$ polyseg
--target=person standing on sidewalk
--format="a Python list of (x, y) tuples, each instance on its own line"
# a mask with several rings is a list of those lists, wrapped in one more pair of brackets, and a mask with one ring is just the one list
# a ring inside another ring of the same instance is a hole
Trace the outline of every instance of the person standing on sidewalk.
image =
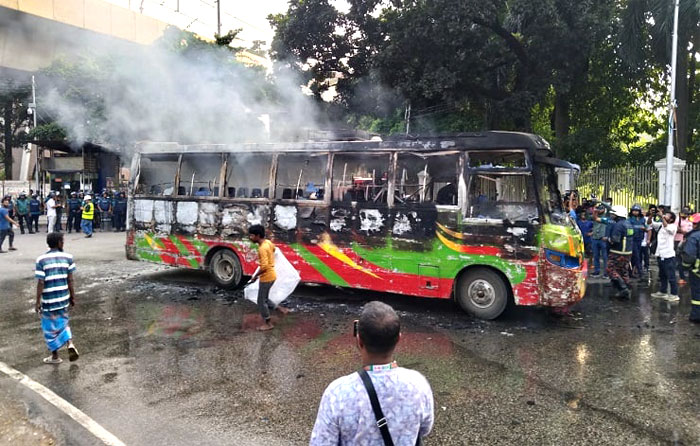
[(10, 217), (9, 212), (10, 200), (8, 197), (4, 197), (1, 202), (0, 207), (0, 253), (8, 252), (1, 249), (4, 243), (5, 237), (9, 239), (9, 251), (14, 251), (17, 249), (13, 246), (14, 238), (14, 232), (12, 229), (12, 225), (18, 226), (18, 223)]
[(82, 213), (81, 218), (81, 227), (82, 231), (86, 234), (85, 237), (88, 238), (92, 237), (93, 231), (93, 221), (95, 213), (95, 207), (91, 200), (93, 198), (89, 195), (85, 195), (84, 199), (85, 203), (81, 208)]
[[(677, 231), (677, 227), (675, 223), (676, 217), (673, 212), (667, 211), (662, 217), (661, 223), (662, 225), (658, 233), (656, 254), (659, 268), (659, 291), (651, 294), (652, 298), (661, 298), (673, 302), (679, 302), (678, 289), (678, 284), (676, 280), (676, 266), (675, 262), (676, 254), (674, 247), (674, 238)], [(666, 293), (670, 286), (670, 295)]]
[[(592, 240), (593, 258), (594, 270), (591, 277), (599, 277), (602, 271), (605, 279), (607, 277), (608, 248), (607, 245), (606, 229), (609, 223), (608, 219), (605, 215), (606, 209), (604, 205), (599, 205), (594, 211), (592, 219), (593, 219)], [(602, 263), (602, 270), (601, 267), (601, 261)]]
[(695, 323), (700, 323), (700, 213), (696, 213), (689, 217), (689, 221), (693, 224), (693, 229), (686, 237), (682, 253), (683, 265), (688, 271), (688, 278), (690, 283), (691, 293), (691, 310), (689, 320)]
[(29, 201), (25, 192), (21, 192), (19, 197), (16, 201), (17, 219), (19, 223), (21, 234), (25, 233), (24, 227), (26, 222), (29, 234), (33, 233), (29, 216)]
[(34, 228), (34, 232), (39, 232), (39, 218), (41, 214), (41, 203), (36, 194), (33, 194), (29, 203), (30, 219), (29, 221), (30, 233), (32, 232), (31, 229)]
[(634, 231), (631, 225), (626, 218), (628, 214), (627, 209), (621, 205), (617, 205), (612, 207), (611, 213), (615, 220), (610, 237), (610, 251), (607, 271), (613, 285), (618, 291), (615, 295), (615, 297), (630, 299), (631, 295), (629, 270), (630, 272), (630, 260), (632, 253), (632, 240)]
[(365, 305), (359, 319), (354, 322), (355, 343), (360, 353), (362, 364), (362, 370), (337, 379), (328, 385), (322, 396), (310, 441), (311, 446), (417, 445), (432, 430), (434, 419), (434, 401), (431, 387), (426, 378), (417, 371), (398, 366), (394, 358), (394, 351), (401, 337), (399, 316), (389, 305), (374, 300)]
[[(274, 328), (271, 322), (270, 307), (268, 299), (270, 291), (276, 279), (274, 254), (275, 248), (274, 244), (269, 240), (265, 238), (265, 228), (261, 225), (251, 225), (249, 228), (249, 239), (258, 245), (259, 268), (249, 281), (253, 282), (259, 278), (259, 284), (257, 305), (264, 322), (258, 329), (260, 331), (266, 331)], [(281, 313), (286, 314), (289, 310), (280, 306), (276, 307)]]
[(46, 202), (47, 227), (47, 233), (55, 232), (56, 225), (57, 211), (56, 212), (57, 204), (55, 198), (54, 200), (55, 195), (53, 191), (49, 193), (49, 198)]
[(69, 324), (69, 317), (68, 308), (75, 306), (75, 295), (73, 283), (73, 274), (76, 268), (71, 254), (63, 252), (64, 237), (61, 233), (55, 232), (47, 235), (48, 252), (38, 257), (36, 261), (35, 276), (37, 283), (35, 310), (41, 317), (41, 326), (46, 344), (52, 356), (44, 358), (43, 362), (47, 364), (58, 364), (62, 362), (57, 353), (62, 346), (67, 346), (70, 361), (78, 360), (79, 354), (72, 341), (72, 334)]
[(682, 248), (681, 245), (683, 243), (685, 236), (693, 230), (693, 224), (689, 219), (691, 212), (690, 207), (684, 206), (679, 213), (678, 226), (678, 230), (674, 239), (674, 247), (677, 253), (676, 264), (678, 268), (679, 278), (679, 285), (683, 285), (687, 283), (681, 257)]

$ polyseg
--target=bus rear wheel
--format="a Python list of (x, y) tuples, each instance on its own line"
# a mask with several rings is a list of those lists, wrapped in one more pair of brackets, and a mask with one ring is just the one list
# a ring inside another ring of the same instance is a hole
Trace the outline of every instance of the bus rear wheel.
[(469, 270), (459, 279), (456, 290), (456, 298), (463, 310), (479, 318), (489, 320), (495, 319), (502, 314), (506, 307), (508, 300), (508, 294), (507, 287), (503, 279), (495, 272), (491, 270), (483, 268)]
[(209, 266), (209, 271), (212, 278), (217, 285), (224, 288), (235, 288), (240, 285), (242, 278), (242, 268), (238, 257), (231, 251), (226, 248), (215, 253), (211, 259)]

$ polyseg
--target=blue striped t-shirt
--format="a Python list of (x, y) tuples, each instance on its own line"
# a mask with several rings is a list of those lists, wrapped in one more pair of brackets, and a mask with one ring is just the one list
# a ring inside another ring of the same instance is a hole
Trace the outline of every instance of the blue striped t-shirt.
[(44, 288), (42, 294), (41, 301), (42, 311), (46, 312), (55, 311), (69, 307), (70, 292), (68, 286), (68, 276), (76, 270), (72, 255), (58, 250), (51, 250), (37, 258), (35, 274), (36, 279), (44, 281)]

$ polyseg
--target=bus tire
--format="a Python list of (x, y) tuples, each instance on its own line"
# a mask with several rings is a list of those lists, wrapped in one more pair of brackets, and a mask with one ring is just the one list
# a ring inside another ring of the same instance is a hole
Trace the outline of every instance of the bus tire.
[(502, 277), (494, 271), (486, 268), (477, 268), (466, 271), (459, 279), (456, 291), (456, 298), (463, 310), (479, 318), (487, 320), (491, 320), (496, 318), (502, 314), (506, 307), (508, 302), (508, 291), (507, 286)]
[(209, 272), (214, 282), (222, 288), (235, 288), (239, 286), (242, 280), (242, 268), (239, 260), (235, 253), (227, 249), (223, 249), (214, 253), (209, 264)]

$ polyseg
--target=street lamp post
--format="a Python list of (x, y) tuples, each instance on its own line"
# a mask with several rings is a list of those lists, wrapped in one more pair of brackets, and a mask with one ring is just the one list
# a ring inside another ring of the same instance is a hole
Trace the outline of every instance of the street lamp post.
[[(32, 103), (29, 108), (32, 110), (33, 120), (33, 125), (35, 129), (37, 126), (37, 119), (36, 98), (35, 77), (36, 76), (32, 75)], [(37, 144), (33, 144), (35, 149), (35, 165), (36, 187), (36, 193), (39, 194), (40, 186), (40, 177), (39, 154), (39, 147)]]
[(678, 33), (679, 0), (674, 0), (674, 17), (672, 41), (672, 52), (671, 69), (670, 92), (669, 114), (668, 123), (668, 141), (666, 155), (666, 175), (664, 200), (666, 205), (672, 207), (673, 205), (673, 187), (674, 183), (673, 174), (674, 148), (674, 119), (676, 104), (676, 85)]

